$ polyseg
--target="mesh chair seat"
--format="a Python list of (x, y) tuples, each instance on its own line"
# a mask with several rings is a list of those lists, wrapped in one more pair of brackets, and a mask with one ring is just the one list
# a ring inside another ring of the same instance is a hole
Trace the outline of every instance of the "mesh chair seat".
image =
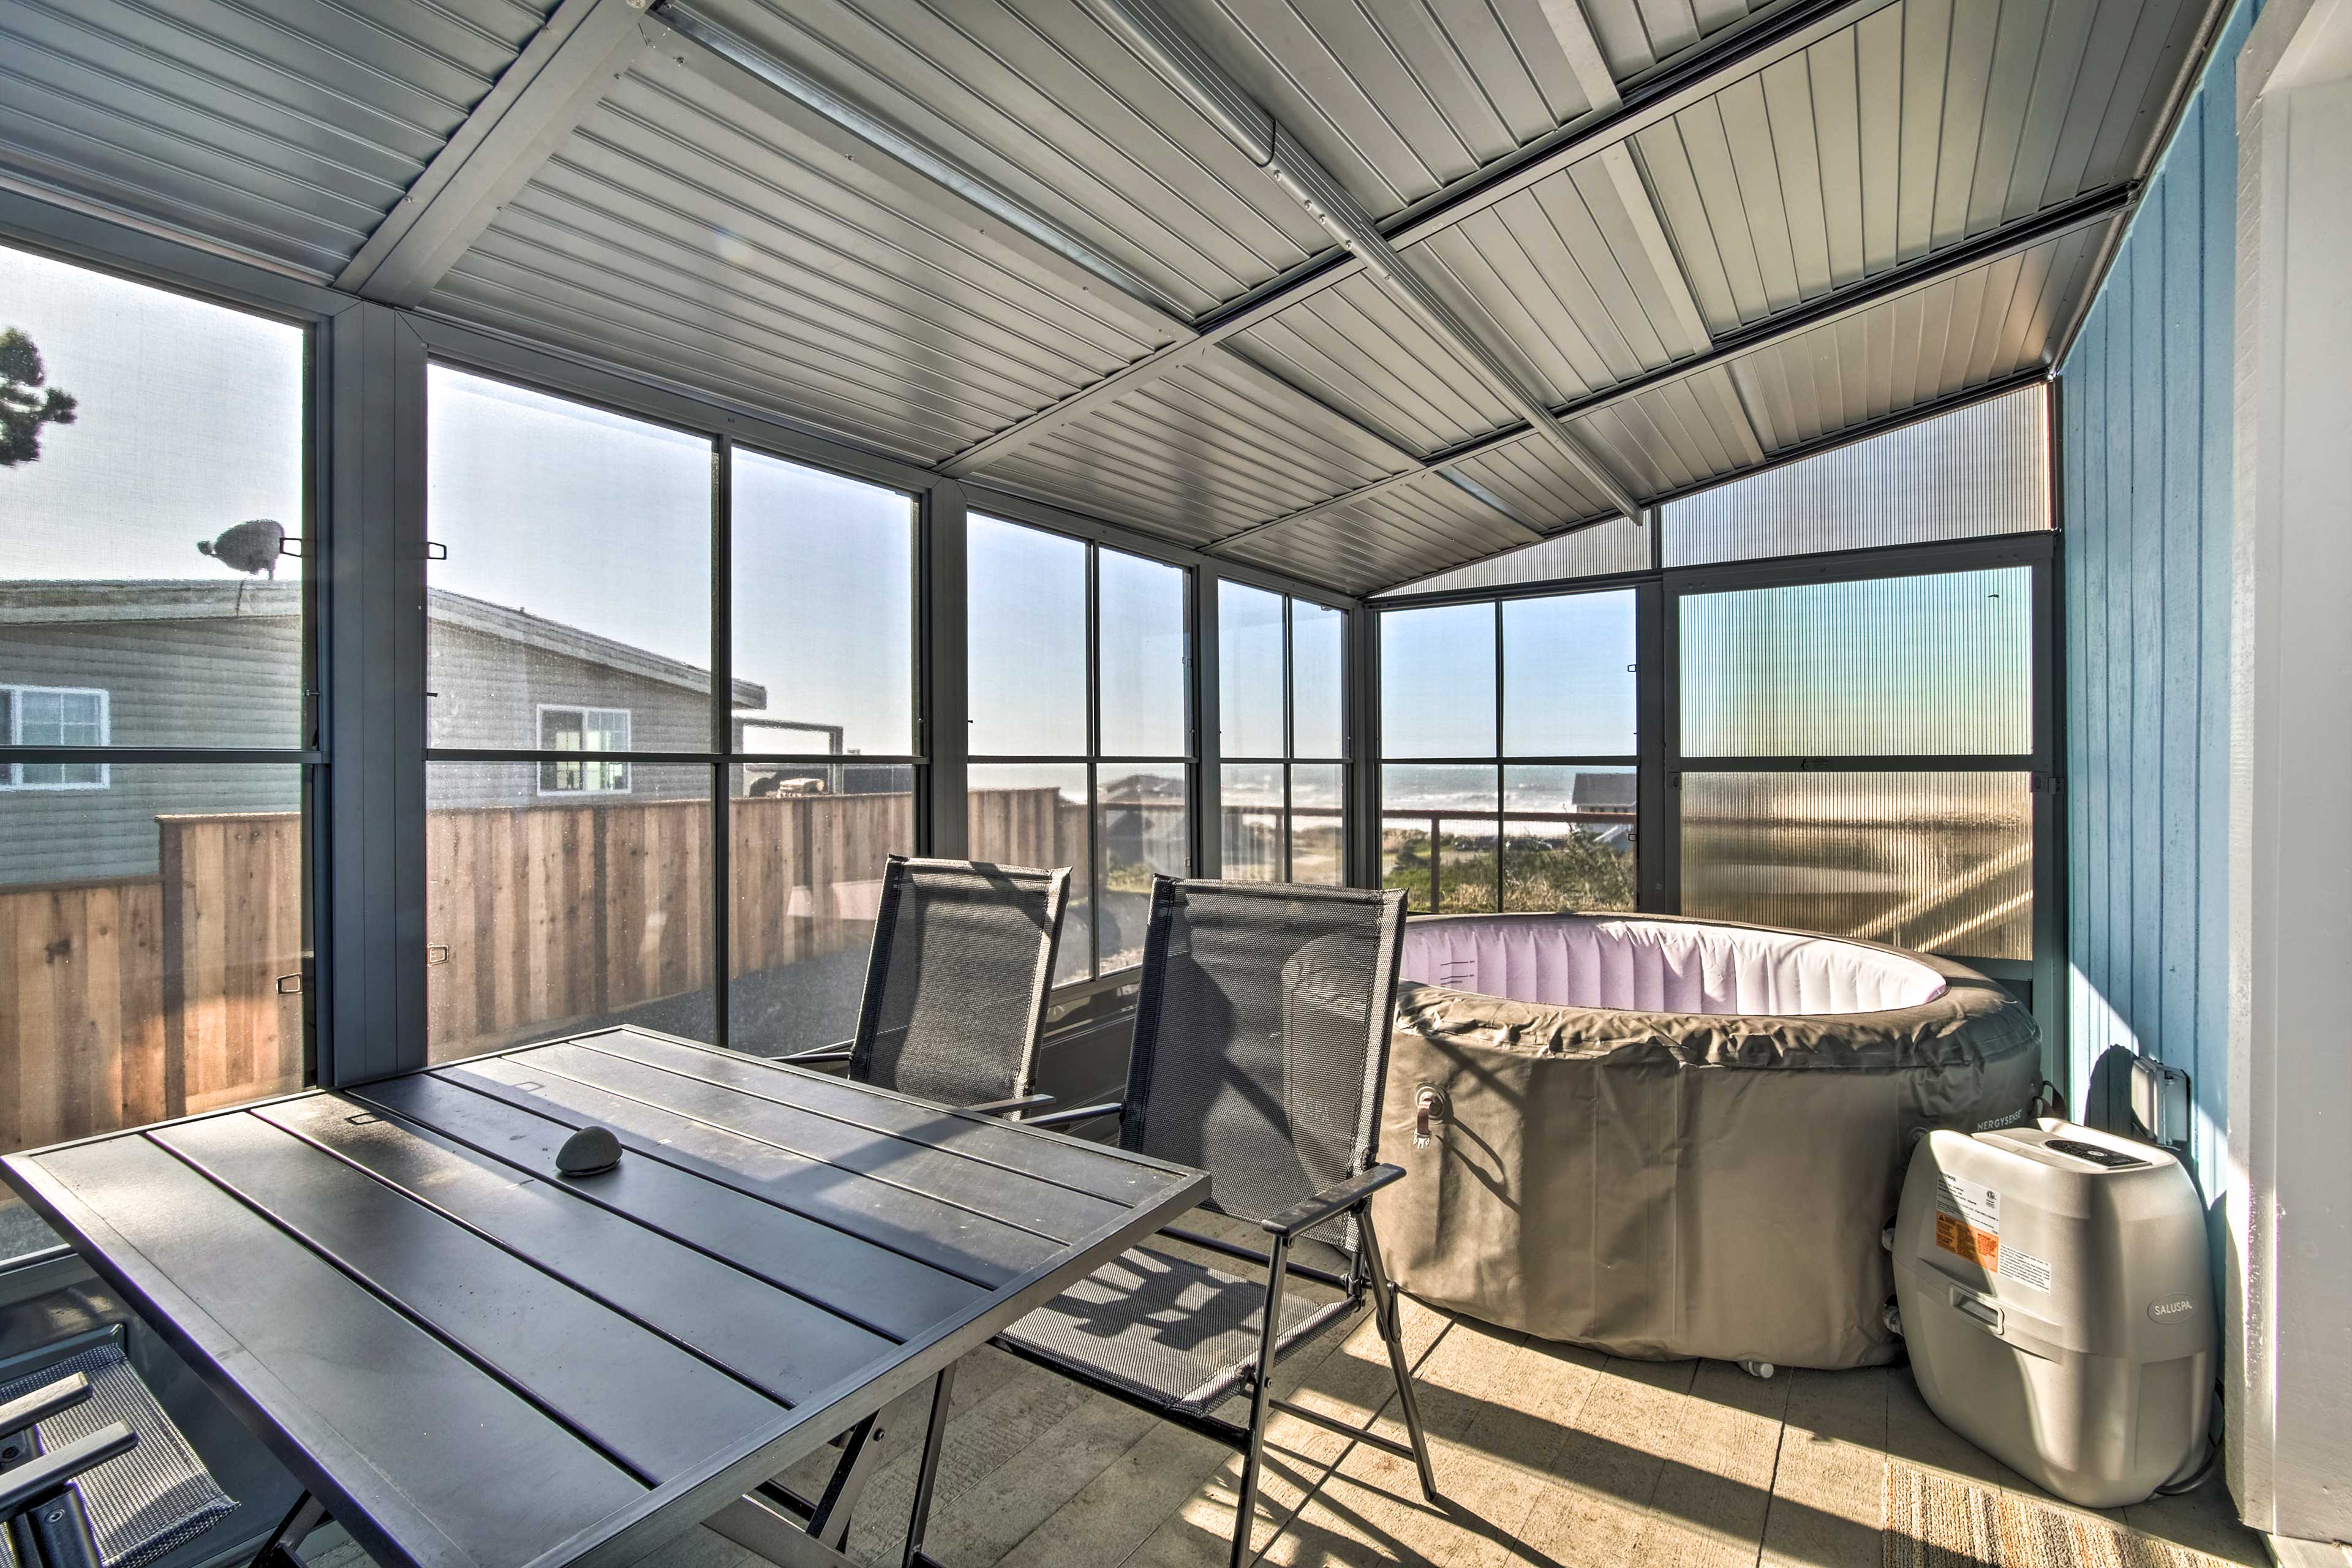
[[(74, 1483), (79, 1489), (104, 1568), (142, 1568), (206, 1531), (237, 1506), (217, 1485), (201, 1459), (129, 1363), (120, 1344), (105, 1342), (0, 1386), (0, 1405), (79, 1372), (86, 1375), (93, 1390), (89, 1400), (42, 1421), (37, 1428), (46, 1448), (56, 1450), (118, 1421), (138, 1434), (138, 1447), (89, 1470)], [(0, 1562), (15, 1564), (14, 1553), (0, 1531)]]
[[(998, 1342), (1032, 1357), (1087, 1375), (1168, 1410), (1204, 1415), (1238, 1392), (1257, 1361), (1266, 1289), (1265, 1279), (1237, 1277), (1189, 1259), (1139, 1247), (1130, 1249), (1002, 1334)], [(1278, 1355), (1311, 1337), (1333, 1319), (1353, 1310), (1357, 1303), (1345, 1299), (1318, 1303), (1291, 1294), (1283, 1299)]]

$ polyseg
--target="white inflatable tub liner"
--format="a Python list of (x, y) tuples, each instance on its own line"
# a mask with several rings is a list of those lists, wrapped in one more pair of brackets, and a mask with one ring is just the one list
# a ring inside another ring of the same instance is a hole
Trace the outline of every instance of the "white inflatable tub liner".
[(1891, 1219), (1911, 1143), (1931, 1127), (1974, 1131), (2025, 1119), (2042, 1081), (2039, 1032), (2030, 1014), (1991, 980), (1951, 962), (1873, 943), (1676, 917), (1559, 914), (1413, 918), (1405, 935), (1379, 1150), (1409, 1173), (1380, 1196), (1379, 1234), (1394, 1278), (1419, 1298), (1503, 1326), (1643, 1359), (1702, 1357), (1823, 1368), (1886, 1363), (1900, 1352), (1882, 1311), (1894, 1284), (1880, 1234)]

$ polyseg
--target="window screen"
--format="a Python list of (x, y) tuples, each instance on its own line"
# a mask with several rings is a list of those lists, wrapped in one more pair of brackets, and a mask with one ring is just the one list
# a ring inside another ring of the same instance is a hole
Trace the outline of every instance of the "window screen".
[(1341, 884), (1345, 881), (1344, 612), (1226, 580), (1218, 584), (1221, 716), (1221, 875), (1228, 879)]

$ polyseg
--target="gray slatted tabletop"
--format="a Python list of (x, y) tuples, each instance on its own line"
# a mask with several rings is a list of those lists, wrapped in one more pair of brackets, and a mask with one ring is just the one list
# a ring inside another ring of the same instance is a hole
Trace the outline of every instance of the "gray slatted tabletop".
[[(322, 1091), (7, 1157), (6, 1178), (211, 1381), (333, 1515), (387, 1568), (536, 1568), (626, 1563), (756, 1489), (1207, 1195), (1201, 1173), (862, 1086), (630, 1028), (494, 1055), (341, 1091)], [(612, 1173), (570, 1180), (557, 1174), (555, 1151), (574, 1128), (593, 1121), (613, 1128), (627, 1151)]]

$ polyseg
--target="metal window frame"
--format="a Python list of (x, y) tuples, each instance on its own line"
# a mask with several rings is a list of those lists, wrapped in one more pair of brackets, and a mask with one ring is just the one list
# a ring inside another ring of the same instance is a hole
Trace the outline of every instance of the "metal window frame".
[[(1102, 926), (1097, 913), (1105, 874), (1101, 826), (1101, 769), (1106, 766), (1177, 767), (1186, 774), (1186, 876), (1207, 874), (1202, 868), (1214, 865), (1202, 804), (1204, 774), (1213, 773), (1217, 763), (1206, 724), (1215, 721), (1215, 697), (1203, 700), (1202, 690), (1216, 675), (1213, 654), (1204, 658), (1203, 615), (1213, 637), (1214, 605), (1203, 608), (1202, 574), (1197, 563), (1179, 562), (1130, 548), (1123, 542), (1009, 516), (990, 505), (976, 513), (985, 520), (1066, 538), (1084, 550), (1085, 754), (964, 752), (963, 767), (1020, 765), (1076, 767), (1085, 770), (1089, 947), (1086, 974), (1054, 985), (1050, 994), (1058, 1000), (1132, 974), (1132, 966), (1108, 971), (1102, 969)], [(1101, 553), (1105, 549), (1177, 570), (1182, 596), (1183, 669), (1188, 688), (1182, 708), (1188, 751), (1182, 755), (1106, 753), (1102, 747)], [(968, 653), (960, 669), (968, 682)]]
[[(1575, 812), (1512, 812), (1507, 805), (1508, 771), (1515, 767), (1586, 767), (1632, 772), (1635, 779), (1633, 884), (1636, 910), (1650, 910), (1648, 865), (1652, 851), (1648, 755), (1655, 731), (1645, 723), (1644, 692), (1652, 662), (1646, 652), (1645, 628), (1654, 622), (1656, 583), (1649, 574), (1615, 574), (1513, 587), (1532, 590), (1498, 593), (1492, 589), (1418, 596), (1410, 602), (1381, 601), (1372, 606), (1376, 622), (1392, 612), (1492, 605), (1495, 752), (1476, 756), (1391, 757), (1383, 752), (1373, 765), (1376, 816), (1367, 836), (1373, 877), (1385, 880), (1385, 829), (1391, 819), (1420, 820), (1418, 808), (1391, 807), (1385, 799), (1385, 773), (1391, 766), (1454, 766), (1494, 771), (1494, 810), (1426, 813), (1433, 826), (1431, 840), (1432, 903), (1440, 899), (1442, 858), (1435, 824), (1444, 821), (1491, 822), (1496, 830), (1492, 909), (1505, 910), (1508, 882), (1505, 850), (1509, 821), (1576, 822), (1588, 816), (1607, 823), (1622, 820), (1622, 814), (1581, 814)], [(1507, 751), (1507, 718), (1508, 681), (1505, 608), (1511, 602), (1632, 592), (1635, 624), (1635, 751), (1628, 753), (1512, 755)]]
[[(1662, 667), (1666, 790), (1678, 798), (1680, 774), (1689, 772), (1999, 772), (2028, 774), (2032, 799), (2029, 873), (2032, 884), (2032, 956), (2023, 960), (1951, 955), (1994, 979), (2030, 983), (2032, 1011), (2042, 1030), (2045, 1076), (2063, 1038), (2067, 987), (2064, 925), (2063, 676), (2060, 614), (2062, 539), (2053, 501), (2053, 528), (2022, 532), (1667, 569), (1663, 574)], [(1680, 601), (1690, 595), (1927, 575), (2018, 566), (2030, 569), (2029, 752), (2010, 754), (1906, 754), (1877, 756), (1685, 757), (1680, 751)], [(1681, 913), (1681, 813), (1671, 808), (1661, 813), (1675, 877), (1661, 892), (1663, 910)]]
[[(613, 388), (610, 378), (592, 373), (593, 390), (570, 381), (539, 382), (481, 334), (465, 333), (455, 355), (439, 353), (427, 333), (425, 366), (439, 365), (608, 414), (646, 423), (706, 441), (709, 450), (709, 728), (703, 749), (667, 751), (625, 750), (594, 753), (604, 762), (702, 770), (707, 775), (710, 879), (708, 913), (711, 976), (713, 1045), (731, 1046), (732, 800), (737, 770), (749, 762), (839, 767), (841, 753), (757, 752), (737, 745), (733, 705), (734, 462), (739, 451), (897, 493), (907, 500), (910, 572), (910, 739), (919, 748), (926, 742), (925, 718), (931, 693), (923, 666), (930, 592), (927, 495), (898, 481), (903, 466), (881, 465), (882, 471), (847, 471), (795, 451), (777, 450), (764, 427), (749, 439), (736, 432), (737, 419), (711, 407), (698, 420), (692, 400), (654, 399), (652, 406), (615, 405), (594, 394)], [(911, 855), (936, 854), (928, 836), (937, 817), (929, 806), (931, 759), (920, 751), (859, 756), (862, 765), (909, 768), (917, 806)], [(424, 763), (531, 765), (577, 761), (584, 754), (536, 747), (436, 747), (425, 746)], [(552, 792), (558, 797), (585, 796), (611, 800), (634, 793), (634, 774), (628, 790)], [(529, 354), (530, 364), (546, 367), (543, 357)], [(540, 710), (580, 704), (537, 704)]]
[[(0, 766), (8, 792), (96, 793), (112, 790), (114, 765), (291, 767), (298, 776), (303, 862), (299, 871), (302, 1083), (328, 1081), (320, 1024), (331, 1005), (323, 952), (332, 929), (329, 844), (334, 830), (329, 756), (320, 742), (329, 700), (323, 692), (338, 627), (329, 612), (331, 574), (337, 569), (324, 521), (335, 513), (336, 458), (331, 424), (334, 323), (359, 301), (233, 259), (11, 192), (0, 191), (0, 245), (134, 285), (162, 290), (208, 306), (291, 326), (301, 332), (300, 498), (299, 534), (305, 542), (300, 597), (302, 625), (298, 680), (303, 699), (299, 734), (284, 746), (26, 746), (16, 743), (16, 729), (0, 739)], [(101, 783), (28, 786), (16, 782), (20, 763), (98, 763)], [(111, 740), (111, 693), (100, 689), (36, 689), (100, 692), (105, 735)]]
[[(1358, 885), (1350, 873), (1350, 828), (1354, 816), (1351, 783), (1355, 763), (1350, 756), (1300, 755), (1297, 738), (1297, 605), (1302, 602), (1341, 616), (1340, 729), (1343, 753), (1348, 751), (1349, 692), (1358, 681), (1349, 652), (1349, 620), (1361, 607), (1343, 608), (1319, 597), (1274, 590), (1220, 572), (1211, 577), (1214, 591), (1203, 594), (1212, 602), (1221, 597), (1224, 584), (1275, 595), (1280, 606), (1282, 754), (1224, 753), (1221, 724), (1221, 695), (1202, 723), (1203, 752), (1215, 752), (1202, 773), (1215, 775), (1216, 787), (1202, 811), (1202, 842), (1214, 850), (1213, 858), (1196, 857), (1197, 875), (1211, 879), (1223, 876), (1222, 772), (1225, 765), (1273, 766), (1279, 770), (1280, 881), (1296, 879), (1294, 772), (1299, 766), (1335, 766), (1340, 769), (1341, 885)], [(1200, 634), (1207, 679), (1222, 677), (1222, 645), (1209, 646), (1221, 637), (1222, 608), (1213, 604)], [(1331, 814), (1315, 807), (1318, 821)]]

